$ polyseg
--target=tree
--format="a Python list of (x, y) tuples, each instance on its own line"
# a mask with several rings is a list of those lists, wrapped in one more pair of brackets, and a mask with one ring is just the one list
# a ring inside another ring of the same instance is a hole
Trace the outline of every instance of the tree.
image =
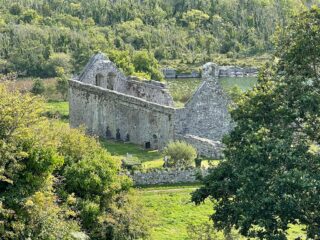
[(277, 52), (274, 63), (263, 70), (260, 74), (258, 85), (239, 99), (236, 106), (231, 112), (232, 118), (237, 124), (234, 130), (224, 140), (226, 148), (225, 153), (226, 159), (204, 179), (204, 186), (193, 193), (192, 200), (198, 204), (210, 196), (218, 201), (212, 218), (217, 229), (229, 231), (233, 228), (237, 228), (242, 235), (262, 239), (286, 239), (286, 232), (291, 224), (304, 224), (309, 238), (318, 239), (320, 235), (320, 157), (319, 153), (320, 135), (319, 127), (320, 99), (319, 95), (320, 85), (319, 71), (320, 63), (320, 8), (314, 8), (296, 17), (294, 22), (283, 33), (278, 40)]
[[(132, 184), (127, 176), (120, 174), (121, 164), (104, 149), (96, 139), (85, 135), (83, 129), (70, 129), (68, 126), (55, 121), (50, 121), (42, 117), (44, 110), (43, 104), (40, 98), (34, 95), (8, 91), (4, 84), (0, 84), (0, 236), (4, 239), (76, 239), (87, 239), (86, 233), (93, 239), (125, 239), (136, 239), (147, 238), (150, 224), (144, 220), (144, 211), (141, 205), (132, 200), (127, 193)], [(85, 230), (86, 234), (80, 230)]]
[(133, 56), (133, 62), (135, 69), (136, 72), (144, 72), (151, 75), (151, 79), (160, 81), (161, 80), (163, 79), (163, 76), (161, 72), (159, 71), (158, 66), (158, 61), (154, 58), (155, 57), (146, 51), (137, 51)]
[(202, 23), (208, 20), (209, 18), (209, 16), (203, 12), (199, 10), (193, 9), (183, 14), (182, 18), (183, 22), (185, 22), (190, 28), (194, 30), (197, 27)]
[(52, 77), (57, 77), (55, 76), (61, 77), (62, 74), (69, 74), (71, 71), (72, 66), (71, 65), (71, 56), (65, 53), (52, 53), (49, 58), (48, 60), (47, 69), (47, 76)]
[(40, 115), (43, 110), (42, 102), (36, 97), (29, 94), (23, 95), (18, 92), (9, 92), (3, 84), (0, 87), (0, 234), (3, 239), (24, 239), (28, 238), (37, 239), (72, 239), (71, 234), (80, 230), (78, 223), (72, 220), (68, 220), (63, 207), (57, 204), (57, 200), (52, 191), (54, 178), (52, 174), (56, 170), (63, 165), (64, 158), (55, 151), (50, 136), (46, 130), (47, 123)]
[(197, 155), (197, 153), (194, 147), (187, 143), (182, 141), (176, 141), (174, 142), (170, 142), (164, 150), (164, 154), (169, 157), (168, 162), (165, 164), (169, 167), (185, 167), (192, 166)]
[(32, 9), (28, 9), (26, 10), (22, 13), (21, 20), (26, 23), (31, 23), (31, 22), (36, 20), (39, 19), (40, 16), (38, 15), (37, 11), (36, 11)]

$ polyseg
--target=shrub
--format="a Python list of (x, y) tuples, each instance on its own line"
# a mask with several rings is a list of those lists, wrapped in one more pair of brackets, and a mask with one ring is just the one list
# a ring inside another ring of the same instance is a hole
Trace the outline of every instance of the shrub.
[(39, 78), (38, 78), (34, 80), (33, 85), (31, 91), (33, 94), (38, 95), (43, 94), (45, 91), (45, 87), (43, 81)]
[(20, 5), (18, 4), (13, 4), (10, 8), (9, 10), (10, 14), (15, 15), (20, 15), (22, 11), (22, 9)]
[(69, 88), (68, 79), (64, 76), (57, 78), (56, 88), (57, 92), (59, 92), (61, 95), (63, 99), (63, 100), (67, 100), (68, 94), (68, 86)]
[(122, 167), (128, 170), (141, 170), (142, 166), (141, 161), (136, 157), (126, 157), (126, 158), (122, 160)]
[(170, 142), (164, 150), (164, 154), (169, 157), (168, 158), (166, 166), (171, 167), (185, 167), (192, 166), (197, 155), (197, 152), (195, 148), (189, 144), (185, 142), (181, 141), (176, 141), (174, 142)]

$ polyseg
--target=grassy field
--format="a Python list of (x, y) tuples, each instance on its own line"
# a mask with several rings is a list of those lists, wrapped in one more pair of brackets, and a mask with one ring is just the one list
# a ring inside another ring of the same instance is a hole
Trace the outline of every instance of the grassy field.
[(196, 206), (190, 202), (190, 193), (197, 188), (194, 186), (173, 187), (148, 188), (138, 189), (139, 198), (150, 211), (154, 212), (154, 216), (153, 220), (154, 226), (151, 232), (151, 240), (181, 240), (188, 239), (187, 228), (188, 224), (201, 224), (209, 222), (209, 215), (213, 213), (212, 203), (208, 200), (204, 205)]
[[(139, 196), (139, 198), (149, 210), (153, 212), (154, 216), (153, 220), (154, 226), (151, 232), (152, 234), (150, 240), (189, 240), (187, 229), (188, 225), (192, 224), (197, 225), (211, 223), (209, 220), (209, 215), (213, 214), (213, 203), (208, 199), (204, 204), (197, 206), (190, 202), (191, 193), (200, 185), (184, 185), (182, 186), (163, 186), (137, 189)], [(303, 240), (306, 238), (301, 226), (292, 226), (288, 232), (288, 239), (293, 240), (300, 236)], [(222, 233), (218, 233), (218, 238), (216, 240), (223, 239)], [(247, 239), (242, 237), (236, 237), (233, 239)]]
[[(9, 82), (8, 85), (9, 89), (12, 89), (22, 91), (30, 91), (32, 88), (33, 83), (33, 79), (31, 78), (19, 78), (19, 79), (13, 82)], [(52, 78), (47, 78), (49, 79), (43, 79), (44, 85), (47, 88), (54, 88), (54, 87), (56, 83), (56, 79)]]

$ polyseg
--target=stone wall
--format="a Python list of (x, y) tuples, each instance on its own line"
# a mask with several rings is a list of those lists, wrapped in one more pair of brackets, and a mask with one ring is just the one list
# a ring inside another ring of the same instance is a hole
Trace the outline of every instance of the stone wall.
[(133, 96), (144, 99), (151, 102), (168, 106), (173, 106), (174, 104), (173, 100), (165, 84), (156, 81), (150, 80), (152, 81), (141, 81), (134, 77), (128, 77), (125, 85), (125, 89), (123, 91), (125, 94)]
[[(252, 67), (243, 67), (245, 68), (234, 66), (219, 66), (219, 70), (218, 77), (238, 77), (253, 76), (257, 76), (258, 72), (258, 68)], [(174, 69), (168, 68), (166, 68), (162, 70), (165, 78), (169, 78), (167, 79), (174, 78), (200, 78), (201, 76), (201, 72), (199, 71), (194, 71), (191, 73), (179, 73)]]
[(130, 176), (133, 180), (135, 185), (141, 186), (146, 185), (157, 185), (166, 184), (189, 183), (195, 183), (199, 182), (198, 177), (199, 175), (204, 176), (208, 175), (209, 170), (207, 169), (191, 168), (189, 169), (173, 169), (155, 170), (147, 172), (142, 172), (136, 171), (132, 174)]
[(182, 140), (190, 144), (195, 148), (197, 149), (197, 153), (202, 156), (208, 157), (214, 159), (222, 159), (223, 157), (222, 150), (223, 152), (223, 145), (220, 141), (216, 141), (205, 138), (201, 138), (197, 136), (191, 135), (190, 134), (182, 135), (177, 134), (176, 133), (175, 138), (176, 139)]
[(101, 87), (106, 89), (113, 90), (117, 92), (136, 97), (144, 99), (151, 102), (163, 105), (169, 106), (173, 106), (173, 101), (171, 96), (166, 88), (164, 84), (153, 81), (146, 81), (138, 80), (138, 78), (128, 77), (124, 76), (117, 68), (115, 64), (108, 59), (102, 54), (97, 54), (91, 58), (83, 71), (80, 75), (76, 80), (85, 83)]
[(212, 63), (209, 63), (204, 66), (203, 73), (203, 82), (192, 97), (186, 104), (184, 108), (177, 110), (176, 114), (175, 131), (177, 135), (191, 135), (216, 141), (221, 141), (222, 137), (232, 129), (231, 117), (228, 111), (228, 108), (230, 101), (227, 95), (223, 90), (218, 81), (218, 76), (219, 70), (218, 66)]
[(171, 96), (163, 83), (152, 81), (141, 81), (134, 77), (126, 77), (117, 69), (115, 65), (102, 54), (96, 54), (88, 63), (81, 75), (70, 80), (70, 102), (70, 123), (71, 127), (85, 126), (88, 132), (101, 137), (127, 141), (145, 146), (146, 148), (161, 149), (171, 140), (178, 139), (183, 139), (195, 146), (200, 154), (215, 158), (221, 157), (221, 147), (220, 142), (223, 136), (232, 129), (231, 119), (228, 111), (229, 100), (219, 84), (218, 79), (220, 71), (218, 66), (212, 63), (204, 65), (202, 73), (203, 82), (182, 110), (172, 107), (173, 103)]
[(236, 77), (253, 76), (257, 76), (258, 72), (258, 69), (253, 67), (241, 68), (242, 67), (230, 66), (220, 66), (219, 69), (219, 77)]
[(69, 83), (70, 109), (70, 123), (71, 127), (78, 127), (82, 125), (86, 126), (89, 133), (103, 137), (125, 140), (138, 144), (144, 145), (149, 142), (151, 148), (163, 148), (174, 136), (174, 116), (175, 110), (170, 107), (156, 104), (142, 99), (92, 85), (83, 83), (72, 79)]

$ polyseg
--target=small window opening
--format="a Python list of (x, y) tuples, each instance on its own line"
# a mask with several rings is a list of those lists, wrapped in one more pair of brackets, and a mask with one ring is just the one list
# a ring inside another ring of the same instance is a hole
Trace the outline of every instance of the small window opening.
[(95, 85), (97, 86), (101, 86), (102, 85), (103, 75), (101, 74), (97, 74), (95, 78)]
[(151, 147), (151, 143), (150, 142), (146, 142), (145, 144), (145, 148), (148, 149), (152, 148)]
[(114, 86), (115, 82), (116, 74), (112, 72), (109, 72), (107, 76), (107, 89), (114, 90)]
[(116, 131), (116, 140), (121, 140), (120, 130), (119, 127)]

